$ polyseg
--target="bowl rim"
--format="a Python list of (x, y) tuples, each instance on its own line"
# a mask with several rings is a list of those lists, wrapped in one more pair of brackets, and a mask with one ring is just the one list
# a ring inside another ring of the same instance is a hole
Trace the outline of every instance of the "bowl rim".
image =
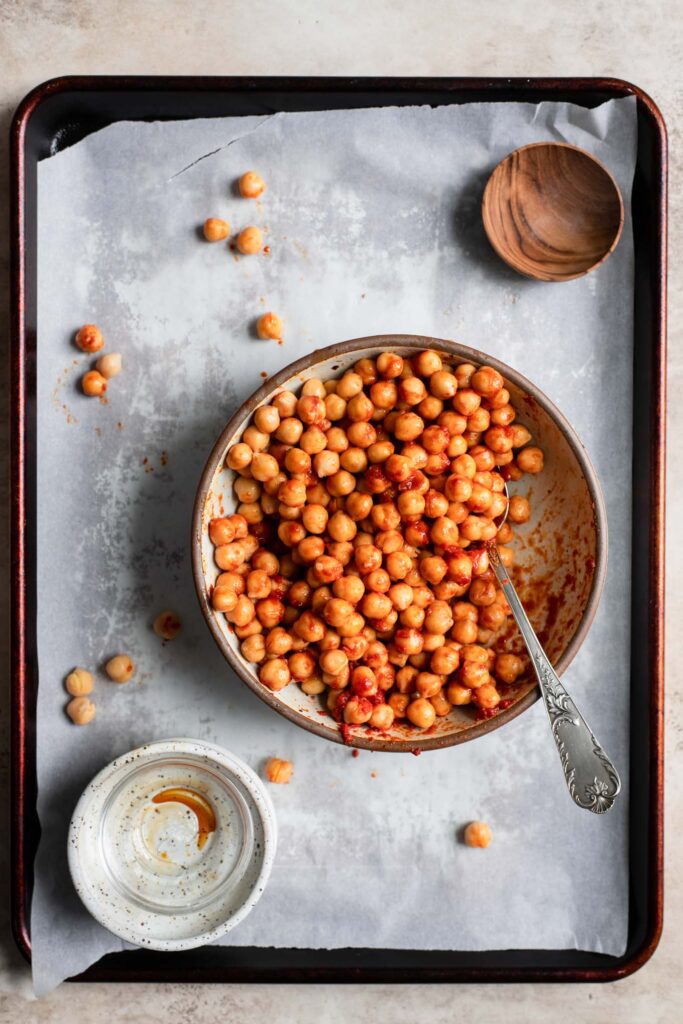
[(192, 568), (195, 588), (205, 620), (221, 652), (241, 680), (264, 702), (288, 720), (322, 738), (352, 747), (385, 752), (417, 752), (440, 749), (471, 741), (494, 731), (522, 714), (541, 697), (537, 686), (507, 709), (466, 729), (439, 736), (418, 733), (404, 740), (384, 739), (353, 733), (345, 741), (340, 730), (333, 732), (321, 723), (305, 717), (282, 702), (277, 695), (261, 684), (255, 674), (250, 676), (220, 630), (207, 597), (202, 556), (202, 530), (207, 494), (230, 439), (241, 425), (265, 400), (290, 379), (333, 357), (368, 349), (376, 349), (378, 353), (396, 348), (443, 351), (463, 362), (492, 366), (534, 400), (556, 424), (566, 439), (581, 468), (593, 504), (596, 539), (595, 570), (586, 606), (578, 624), (554, 670), (561, 676), (576, 656), (593, 622), (603, 590), (607, 567), (608, 537), (607, 518), (603, 494), (597, 475), (583, 444), (565, 416), (542, 391), (520, 372), (482, 351), (458, 342), (424, 335), (402, 334), (385, 334), (356, 338), (318, 349), (287, 365), (262, 384), (232, 415), (214, 445), (202, 472), (196, 494), (192, 519)]
[[(622, 236), (625, 219), (624, 199), (621, 190), (613, 174), (603, 162), (587, 150), (581, 147), (567, 143), (549, 140), (543, 140), (521, 146), (510, 152), (497, 163), (488, 177), (481, 200), (481, 216), (487, 239), (496, 253), (503, 262), (522, 276), (547, 283), (561, 283), (578, 279), (592, 272), (602, 265), (615, 250)], [(614, 236), (608, 248), (599, 259), (584, 270), (568, 275), (554, 276), (522, 270), (509, 260), (505, 252), (500, 248), (497, 236), (492, 227), (489, 214), (490, 205), (489, 198), (493, 180), (507, 163), (523, 152), (537, 148), (558, 148), (569, 149), (579, 153), (598, 167), (611, 183), (619, 204), (619, 222)]]

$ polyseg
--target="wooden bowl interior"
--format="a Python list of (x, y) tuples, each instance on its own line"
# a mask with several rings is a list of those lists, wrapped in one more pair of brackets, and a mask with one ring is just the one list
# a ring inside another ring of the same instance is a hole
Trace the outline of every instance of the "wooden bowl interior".
[(623, 226), (623, 203), (618, 187), (609, 172), (591, 155), (575, 147), (554, 143), (543, 143), (525, 147), (510, 154), (493, 171), (485, 190), (482, 211), (485, 229), (493, 247), (507, 263), (522, 274), (548, 281), (569, 280), (583, 275), (603, 262), (616, 246)]
[[(320, 698), (306, 696), (295, 683), (274, 694), (259, 682), (254, 667), (241, 656), (238, 641), (224, 616), (213, 611), (207, 596), (218, 574), (207, 529), (211, 518), (236, 511), (233, 489), (234, 472), (223, 465), (228, 450), (240, 437), (257, 407), (268, 403), (278, 390), (297, 390), (308, 377), (324, 379), (340, 375), (362, 357), (375, 357), (387, 348), (406, 357), (425, 347), (438, 348), (444, 360), (455, 364), (469, 360), (496, 366), (503, 373), (520, 421), (527, 425), (535, 442), (545, 451), (545, 470), (538, 476), (525, 476), (519, 483), (510, 485), (510, 491), (530, 497), (532, 520), (516, 529), (513, 544), (517, 558), (515, 577), (531, 618), (557, 670), (564, 671), (581, 644), (599, 597), (601, 571), (593, 571), (601, 556), (593, 498), (577, 455), (563, 429), (539, 400), (530, 394), (525, 381), (503, 364), (459, 345), (456, 353), (444, 350), (444, 343), (425, 338), (411, 345), (389, 338), (384, 343), (331, 354), (275, 387), (231, 421), (229, 434), (223, 434), (208, 465), (204, 486), (199, 488), (195, 543), (195, 569), (201, 605), (216, 640), (235, 670), (261, 698), (303, 726), (331, 739), (340, 740), (339, 726), (325, 710)], [(513, 717), (537, 698), (535, 683), (530, 677), (518, 687), (512, 706), (488, 721), (476, 721), (472, 707), (456, 707), (446, 718), (439, 718), (427, 734), (397, 722), (392, 730), (381, 738), (358, 730), (353, 745), (377, 749), (429, 749), (473, 738)], [(522, 652), (522, 643), (512, 619), (506, 636), (496, 642), (498, 648)]]

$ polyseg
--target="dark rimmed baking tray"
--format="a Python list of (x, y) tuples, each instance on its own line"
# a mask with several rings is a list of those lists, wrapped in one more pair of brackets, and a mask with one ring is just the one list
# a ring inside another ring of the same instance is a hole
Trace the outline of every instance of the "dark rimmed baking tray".
[(663, 118), (653, 101), (636, 86), (614, 79), (480, 79), (67, 77), (46, 82), (30, 93), (18, 108), (11, 128), (12, 164), (12, 370), (13, 374), (12, 553), (13, 621), (12, 644), (12, 721), (13, 927), (19, 949), (30, 960), (30, 905), (39, 826), (36, 811), (36, 742), (35, 715), (38, 674), (36, 643), (36, 433), (37, 165), (39, 160), (118, 120), (152, 120), (389, 105), (557, 100), (593, 107), (609, 99), (635, 95), (638, 109), (638, 149), (632, 201), (635, 254), (634, 400), (633, 517), (640, 525), (632, 547), (629, 925), (627, 950), (621, 958), (572, 950), (420, 951), (350, 949), (314, 950), (214, 946), (176, 954), (136, 951), (108, 954), (77, 980), (218, 982), (599, 981), (616, 980), (638, 969), (653, 954), (661, 934), (663, 910), (663, 683), (667, 139)]

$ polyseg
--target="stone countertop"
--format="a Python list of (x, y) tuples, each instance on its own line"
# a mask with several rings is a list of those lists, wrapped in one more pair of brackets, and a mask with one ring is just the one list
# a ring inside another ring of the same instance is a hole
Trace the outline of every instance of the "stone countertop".
[[(674, 257), (683, 242), (683, 170), (679, 154), (683, 117), (683, 16), (653, 0), (606, 0), (591, 6), (582, 1), (492, 0), (476, 7), (451, 0), (346, 0), (345, 4), (329, 0), (206, 0), (197, 6), (174, 0), (4, 0), (0, 15), (2, 188), (7, 189), (7, 136), (12, 113), (23, 96), (41, 81), (64, 74), (288, 75), (559, 76), (619, 77), (636, 83), (654, 98), (668, 123), (670, 147), (669, 401), (669, 458), (683, 432), (683, 307), (683, 273)], [(652, 960), (634, 976), (610, 985), (433, 986), (63, 985), (41, 1002), (33, 1000), (29, 971), (10, 939), (6, 899), (0, 909), (0, 1021), (70, 1021), (76, 1005), (79, 1024), (122, 1021), (173, 1022), (219, 1015), (241, 1024), (266, 1020), (299, 1024), (355, 1021), (437, 1024), (458, 1020), (534, 1024), (555, 1019), (622, 1024), (673, 1022), (680, 1013), (683, 983), (679, 960), (683, 944), (683, 863), (675, 827), (683, 823), (683, 685), (677, 659), (683, 657), (682, 635), (674, 627), (683, 606), (683, 590), (674, 584), (683, 572), (683, 555), (670, 544), (667, 604), (667, 827), (665, 924), (662, 941)], [(0, 712), (0, 788), (5, 794), (9, 766), (7, 692), (4, 687)], [(683, 514), (683, 484), (669, 472), (669, 522)], [(10, 448), (6, 420), (9, 385), (6, 359), (1, 376), (3, 459)], [(1, 656), (8, 658), (8, 614), (6, 588), (1, 588)], [(8, 874), (8, 815), (6, 807), (0, 842), (0, 877)], [(0, 268), (1, 296), (7, 296), (8, 259), (5, 241)], [(7, 473), (0, 474), (2, 516), (8, 507)], [(0, 334), (6, 346), (7, 301), (3, 301)], [(7, 201), (0, 203), (3, 238), (7, 238)], [(8, 553), (4, 545), (0, 556), (7, 567)]]

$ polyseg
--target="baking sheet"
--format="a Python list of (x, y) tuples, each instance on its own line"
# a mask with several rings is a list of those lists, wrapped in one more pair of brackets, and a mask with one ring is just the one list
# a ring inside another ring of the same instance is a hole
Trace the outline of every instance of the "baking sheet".
[[(68, 883), (64, 840), (71, 811), (87, 780), (112, 757), (145, 741), (183, 733), (223, 743), (258, 768), (271, 753), (294, 760), (296, 775), (290, 786), (272, 789), (280, 825), (279, 853), (269, 888), (255, 912), (225, 941), (241, 945), (444, 949), (574, 948), (622, 954), (627, 934), (627, 815), (629, 595), (627, 567), (630, 548), (630, 449), (633, 255), (628, 204), (636, 149), (635, 100), (625, 98), (590, 111), (570, 104), (487, 104), (299, 114), (155, 124), (116, 124), (39, 166), (38, 474), (39, 812), (42, 827), (31, 920), (34, 982), (39, 995), (122, 944), (88, 917)], [(195, 486), (208, 451), (231, 411), (270, 373), (313, 348), (354, 336), (393, 331), (453, 337), (497, 355), (534, 379), (567, 414), (587, 446), (604, 488), (609, 517), (611, 573), (594, 627), (568, 675), (572, 692), (623, 776), (625, 794), (604, 819), (580, 812), (568, 798), (541, 705), (477, 743), (417, 757), (350, 752), (311, 736), (270, 712), (234, 677), (210, 639), (192, 590), (188, 529)], [(628, 216), (620, 246), (604, 268), (580, 281), (550, 286), (520, 279), (489, 251), (478, 208), (486, 176), (502, 156), (520, 144), (551, 138), (584, 146), (609, 165), (623, 191)], [(77, 731), (64, 716), (63, 676), (75, 663), (96, 666), (121, 649), (131, 652), (140, 666), (136, 682), (119, 688), (98, 677), (96, 722)], [(89, 361), (70, 344), (73, 330), (86, 320), (101, 324), (110, 350), (124, 352), (124, 372), (110, 385), (107, 405), (81, 397), (75, 384)], [(234, 259), (225, 246), (200, 242), (197, 228), (208, 215), (223, 216), (236, 228), (255, 222), (267, 230), (270, 257)], [(458, 828), (475, 816), (492, 823), (495, 843), (484, 853), (457, 844)], [(285, 319), (285, 345), (255, 341), (250, 326), (263, 309), (276, 309)], [(185, 623), (182, 637), (163, 647), (149, 628), (154, 615), (165, 606), (179, 611)], [(248, 167), (257, 167), (269, 185), (262, 199), (253, 204), (235, 197), (231, 183)]]

